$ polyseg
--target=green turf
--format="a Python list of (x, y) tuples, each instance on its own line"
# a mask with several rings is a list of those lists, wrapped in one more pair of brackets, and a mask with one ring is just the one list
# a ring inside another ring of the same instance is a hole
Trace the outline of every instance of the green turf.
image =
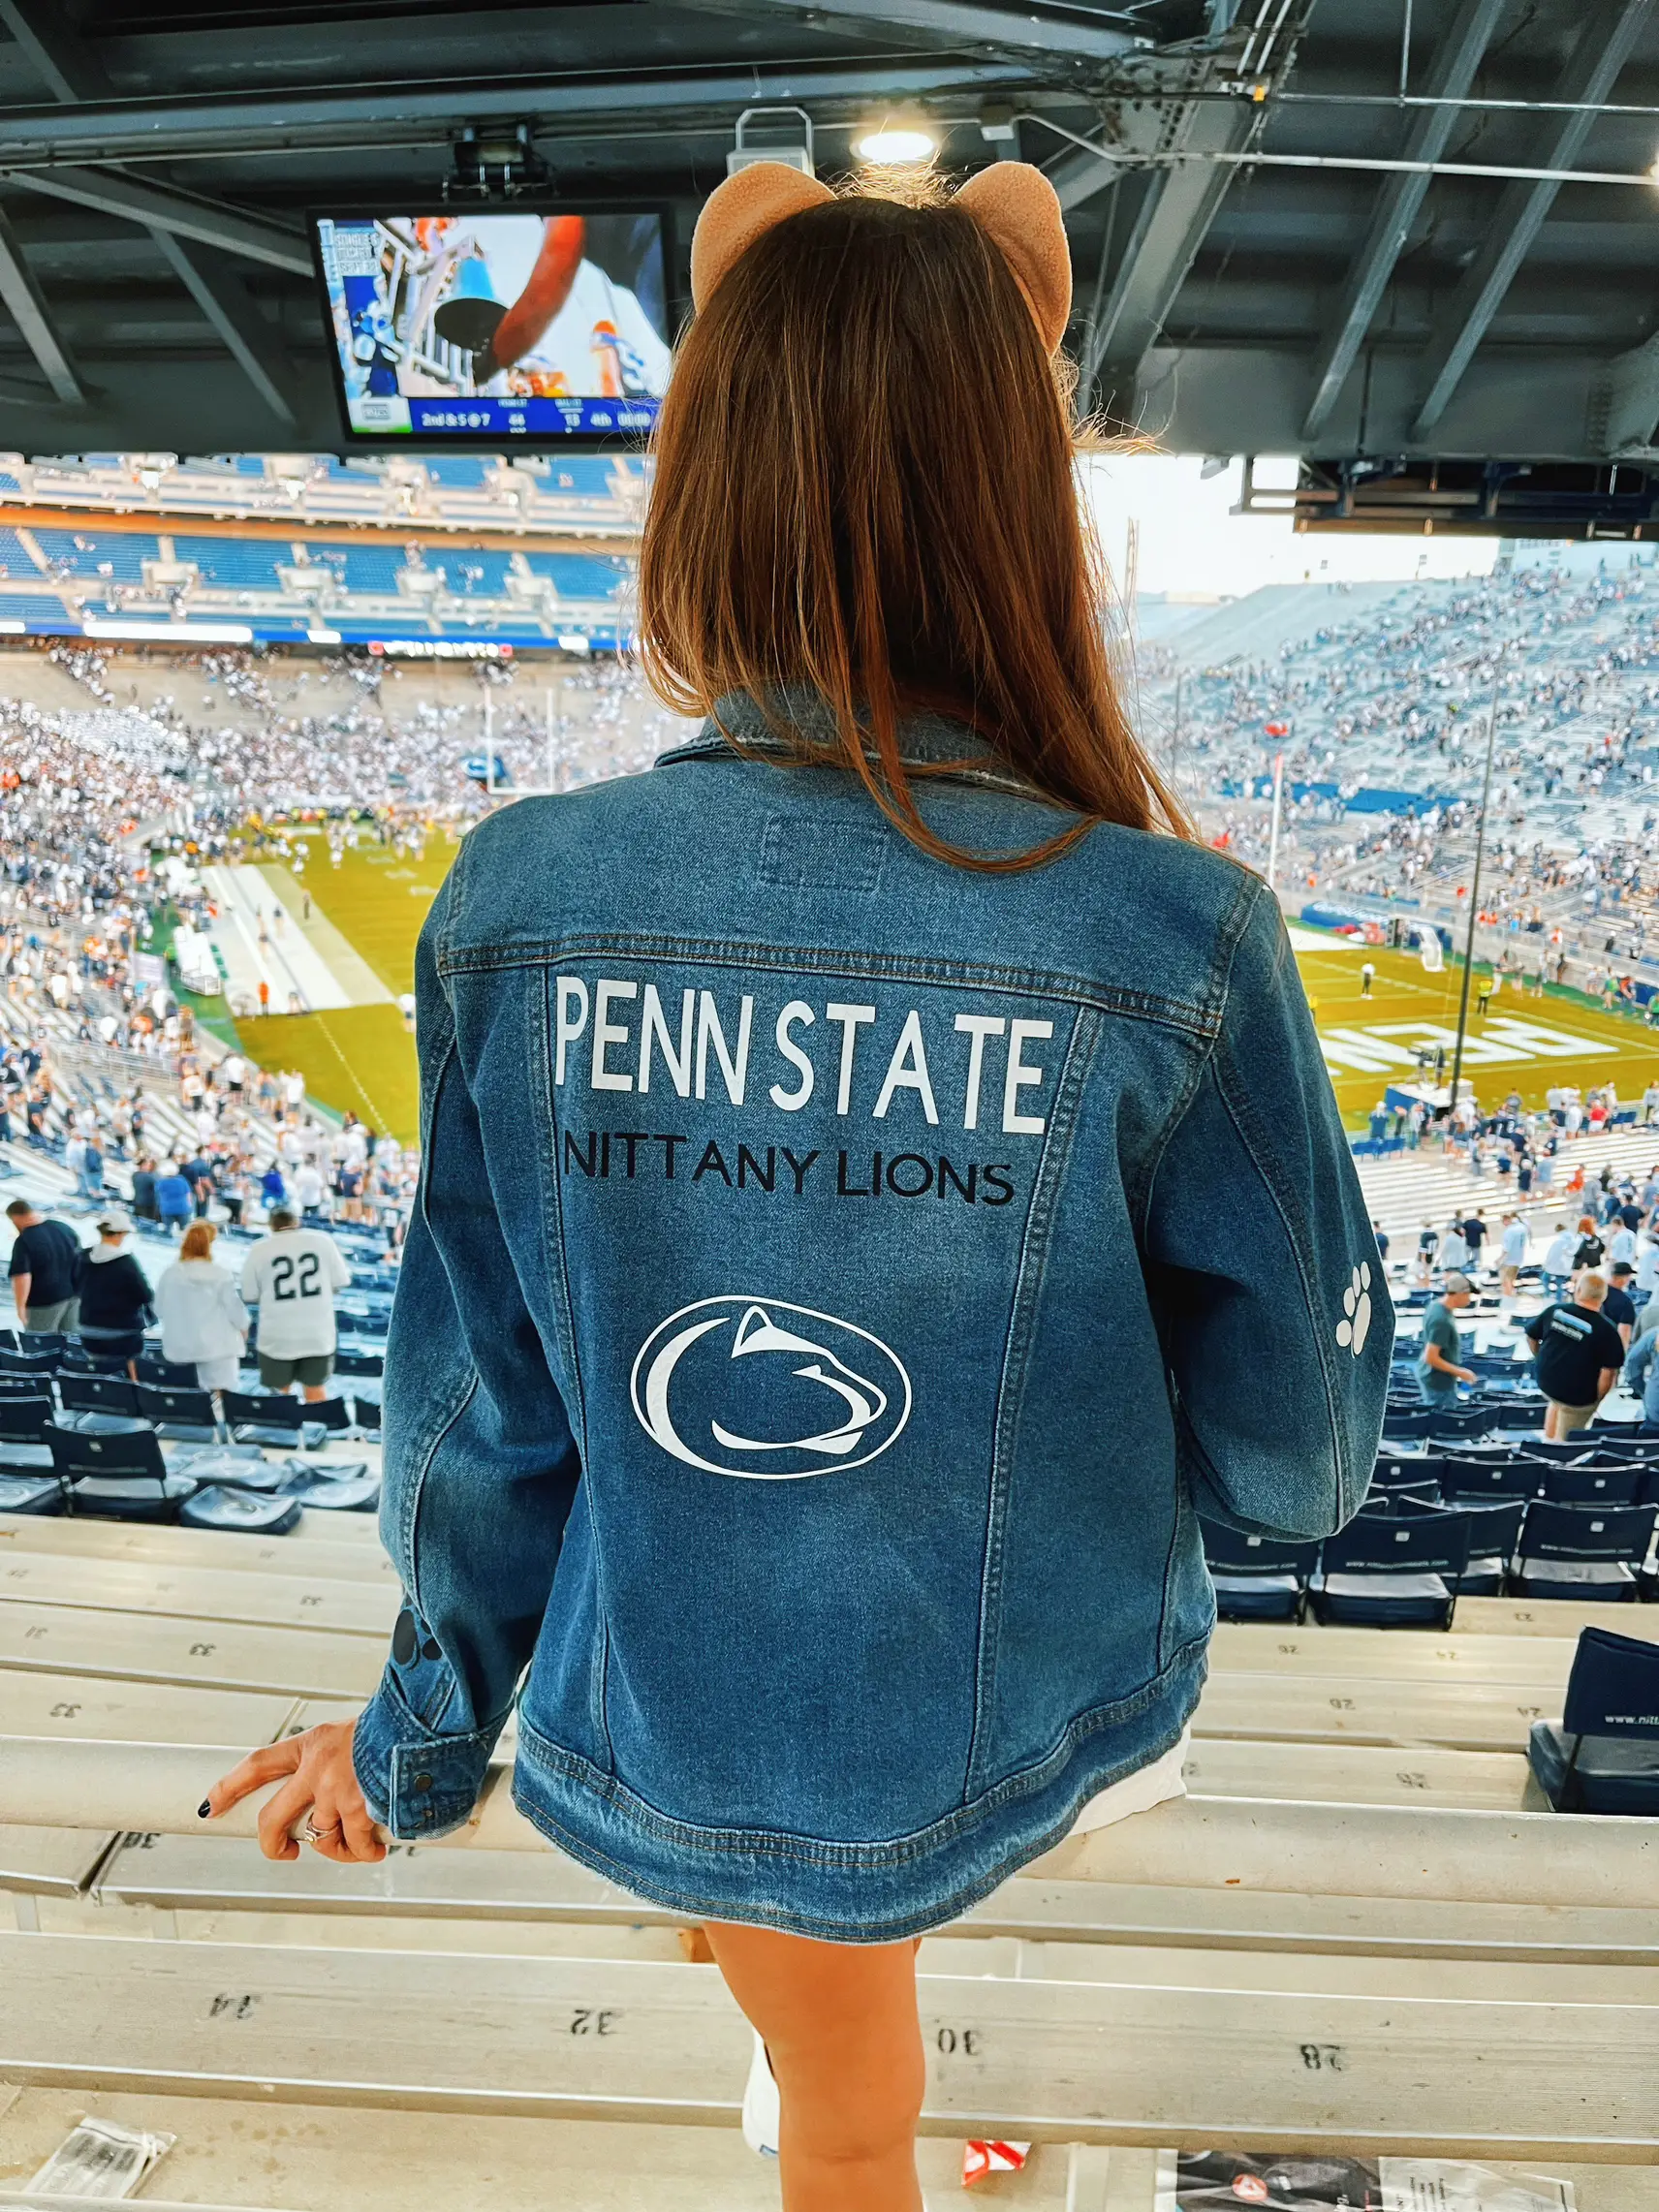
[[(1498, 1106), (1514, 1089), (1527, 1107), (1543, 1106), (1546, 1090), (1558, 1082), (1587, 1089), (1614, 1081), (1621, 1101), (1633, 1101), (1659, 1073), (1659, 1032), (1636, 1016), (1605, 1013), (1578, 992), (1548, 986), (1544, 998), (1523, 997), (1507, 981), (1484, 1019), (1475, 1013), (1483, 970), (1477, 964), (1463, 1071), (1483, 1106)], [(1298, 959), (1322, 1038), (1352, 1056), (1372, 1057), (1381, 1064), (1369, 1070), (1337, 1064), (1330, 1070), (1345, 1121), (1360, 1126), (1390, 1081), (1417, 1080), (1409, 1056), (1416, 1035), (1430, 1039), (1435, 1030), (1456, 1034), (1462, 969), (1450, 962), (1440, 975), (1427, 974), (1415, 955), (1372, 948), (1329, 951), (1299, 950)], [(1360, 968), (1369, 958), (1377, 971), (1370, 999), (1362, 998)], [(1513, 1032), (1512, 1023), (1542, 1025), (1536, 1040)], [(1378, 1037), (1378, 1029), (1397, 1026), (1399, 1033)]]
[(278, 1070), (297, 1069), (305, 1075), (308, 1094), (339, 1111), (351, 1110), (380, 1133), (388, 1129), (405, 1144), (416, 1141), (419, 1122), (419, 1078), (414, 1043), (395, 1005), (383, 1004), (340, 1009), (308, 1014), (244, 1018), (236, 1024), (245, 1051), (261, 1065)]
[[(419, 1132), (419, 1079), (414, 1044), (397, 1007), (386, 1004), (339, 1009), (314, 1014), (245, 1019), (237, 1025), (245, 1050), (262, 1065), (300, 1070), (311, 1096), (341, 1112), (347, 1110), (411, 1143)], [(388, 989), (398, 995), (413, 988), (415, 942), (459, 844), (439, 831), (429, 842), (419, 864), (367, 839), (333, 867), (323, 834), (299, 829), (293, 840), (307, 853), (300, 884), (318, 909), (350, 942)]]
[(419, 864), (372, 842), (345, 852), (338, 869), (330, 863), (325, 838), (299, 831), (294, 842), (307, 848), (308, 857), (300, 882), (318, 909), (337, 927), (393, 994), (412, 989), (416, 942), (430, 906), (459, 847), (440, 831), (428, 842), (423, 859)]

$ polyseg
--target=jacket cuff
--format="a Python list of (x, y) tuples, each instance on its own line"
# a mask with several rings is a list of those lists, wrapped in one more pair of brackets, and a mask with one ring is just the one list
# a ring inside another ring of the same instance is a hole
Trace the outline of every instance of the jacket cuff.
[(507, 1715), (486, 1728), (460, 1734), (438, 1735), (413, 1716), (390, 1665), (374, 1697), (358, 1720), (353, 1740), (353, 1765), (371, 1817), (399, 1841), (428, 1840), (456, 1830), (470, 1818), (486, 1777), (490, 1759)]

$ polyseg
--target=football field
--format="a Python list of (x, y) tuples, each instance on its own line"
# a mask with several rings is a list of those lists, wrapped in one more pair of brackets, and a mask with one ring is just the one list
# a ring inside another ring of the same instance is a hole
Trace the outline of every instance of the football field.
[[(1330, 950), (1311, 948), (1311, 932), (1297, 931), (1297, 955), (1337, 1097), (1349, 1127), (1359, 1127), (1390, 1083), (1418, 1080), (1417, 1045), (1444, 1044), (1449, 1081), (1461, 985), (1461, 968), (1449, 962), (1440, 974), (1426, 973), (1416, 955), (1330, 939)], [(1483, 1017), (1476, 1013), (1483, 970), (1477, 962), (1462, 1069), (1482, 1106), (1497, 1106), (1514, 1089), (1527, 1107), (1543, 1106), (1546, 1090), (1557, 1083), (1587, 1089), (1612, 1081), (1621, 1100), (1632, 1101), (1659, 1072), (1659, 1032), (1635, 1015), (1605, 1013), (1579, 992), (1548, 986), (1543, 997), (1525, 996), (1508, 980)], [(1376, 971), (1370, 997), (1362, 996), (1361, 967), (1368, 959)]]
[(330, 861), (325, 837), (300, 830), (291, 840), (307, 855), (296, 889), (360, 957), (383, 997), (317, 1012), (238, 1018), (236, 1025), (248, 1053), (265, 1066), (301, 1071), (310, 1095), (340, 1111), (350, 1110), (377, 1130), (389, 1130), (405, 1143), (415, 1141), (419, 1120), (419, 1089), (414, 1041), (394, 1001), (413, 987), (415, 943), (457, 847), (440, 833), (429, 842), (420, 862), (369, 842), (345, 852), (337, 868)]
[[(302, 1071), (312, 1096), (412, 1142), (419, 1123), (415, 1048), (395, 1001), (412, 987), (416, 939), (457, 847), (439, 833), (419, 862), (366, 840), (333, 866), (322, 835), (295, 839), (309, 846), (299, 877), (266, 869), (291, 908), (307, 894), (316, 917), (311, 933), (334, 947), (334, 973), (361, 976), (350, 1002), (308, 1013), (238, 1019), (238, 1028), (249, 1052), (264, 1064)], [(1347, 1125), (1359, 1130), (1390, 1083), (1419, 1079), (1419, 1046), (1444, 1045), (1448, 1069), (1455, 1043), (1461, 971), (1451, 962), (1438, 974), (1425, 973), (1417, 954), (1368, 947), (1297, 927), (1293, 939), (1331, 1079)], [(1486, 1015), (1476, 1013), (1478, 992), (1472, 992), (1463, 1069), (1483, 1106), (1496, 1105), (1514, 1089), (1530, 1107), (1556, 1082), (1587, 1089), (1613, 1081), (1622, 1100), (1634, 1100), (1659, 1073), (1659, 1030), (1629, 1014), (1606, 1013), (1577, 992), (1548, 986), (1544, 997), (1523, 996), (1511, 981), (1495, 995)], [(1367, 958), (1376, 970), (1369, 997), (1362, 994), (1361, 967)]]

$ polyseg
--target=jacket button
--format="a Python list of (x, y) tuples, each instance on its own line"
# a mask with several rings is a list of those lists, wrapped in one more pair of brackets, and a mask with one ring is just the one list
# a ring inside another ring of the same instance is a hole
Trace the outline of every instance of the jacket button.
[(414, 1776), (412, 1788), (418, 1792), (426, 1792), (432, 1788), (432, 1777), (427, 1773), (421, 1773)]

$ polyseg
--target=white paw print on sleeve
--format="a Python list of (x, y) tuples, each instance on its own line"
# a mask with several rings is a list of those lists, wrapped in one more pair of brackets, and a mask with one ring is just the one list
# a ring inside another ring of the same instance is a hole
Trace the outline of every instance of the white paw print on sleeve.
[(1362, 1351), (1370, 1326), (1372, 1303), (1369, 1292), (1371, 1271), (1367, 1262), (1353, 1267), (1350, 1286), (1345, 1290), (1342, 1300), (1344, 1317), (1336, 1326), (1336, 1340), (1340, 1346), (1350, 1349), (1357, 1359)]

